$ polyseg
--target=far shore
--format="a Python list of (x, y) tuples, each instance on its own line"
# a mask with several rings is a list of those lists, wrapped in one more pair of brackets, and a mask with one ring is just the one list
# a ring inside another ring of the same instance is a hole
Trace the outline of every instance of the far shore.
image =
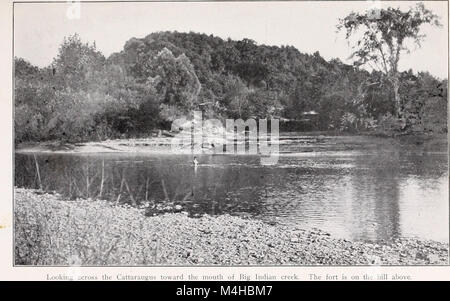
[(15, 188), (15, 264), (20, 265), (89, 265), (93, 266), (102, 265), (118, 266), (122, 265), (397, 265), (448, 264), (448, 243), (403, 238), (384, 243), (368, 243), (335, 238), (319, 229), (307, 230), (277, 225), (271, 225), (255, 219), (225, 215), (215, 216), (205, 215), (199, 218), (192, 218), (182, 213), (170, 213), (156, 216), (146, 217), (141, 209), (118, 206), (106, 201), (88, 199), (66, 200), (60, 195), (29, 189)]
[[(391, 152), (404, 151), (424, 153), (437, 153), (448, 154), (448, 143), (447, 134), (433, 135), (407, 135), (395, 137), (383, 137), (371, 134), (335, 134), (327, 132), (303, 132), (287, 133), (280, 133), (280, 154), (284, 153), (283, 146), (291, 143), (293, 138), (303, 140), (303, 144), (298, 151), (299, 153), (321, 152), (358, 151)], [(173, 154), (190, 154), (191, 150), (189, 144), (175, 151), (171, 149), (172, 137), (162, 136), (163, 137), (130, 138), (74, 143), (55, 141), (33, 142), (20, 143), (16, 147), (14, 152), (19, 153), (129, 153), (134, 152), (138, 153), (161, 154), (166, 154), (170, 151)], [(207, 154), (214, 154), (214, 149), (209, 143), (201, 146), (201, 152)]]

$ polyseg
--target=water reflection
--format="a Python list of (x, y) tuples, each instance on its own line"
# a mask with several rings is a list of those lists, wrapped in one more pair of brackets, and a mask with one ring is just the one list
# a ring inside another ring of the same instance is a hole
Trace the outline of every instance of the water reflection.
[(448, 241), (448, 187), (447, 160), (445, 155), (406, 155), (398, 153), (379, 155), (360, 154), (341, 156), (283, 156), (275, 166), (261, 166), (259, 158), (251, 156), (225, 156), (203, 155), (199, 157), (200, 165), (195, 169), (190, 156), (120, 154), (75, 155), (71, 154), (36, 154), (36, 160), (32, 155), (16, 154), (15, 174), (16, 186), (39, 188), (39, 181), (36, 170), (37, 160), (40, 171), (41, 183), (44, 189), (57, 191), (71, 197), (100, 197), (116, 203), (130, 203), (134, 205), (144, 202), (179, 204), (191, 214), (221, 214), (250, 215), (272, 223), (296, 225), (302, 228), (320, 228), (336, 236), (356, 240), (389, 240), (396, 237), (407, 236), (444, 241)]

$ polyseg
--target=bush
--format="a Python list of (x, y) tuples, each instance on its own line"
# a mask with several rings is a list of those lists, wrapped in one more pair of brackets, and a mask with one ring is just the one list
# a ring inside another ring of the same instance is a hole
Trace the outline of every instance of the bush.
[(404, 119), (396, 117), (389, 113), (387, 113), (379, 118), (377, 128), (380, 134), (382, 134), (390, 136), (395, 135), (399, 133), (404, 129), (406, 125), (406, 121)]
[(422, 118), (423, 130), (427, 132), (438, 133), (447, 133), (448, 126), (447, 123), (448, 118), (447, 115), (447, 100), (443, 98), (434, 97), (425, 102), (424, 106), (422, 108), (421, 112)]
[(340, 120), (340, 130), (343, 131), (352, 131), (371, 130), (375, 129), (377, 127), (376, 120), (370, 117), (357, 117), (355, 114), (347, 112), (345, 113), (344, 113)]

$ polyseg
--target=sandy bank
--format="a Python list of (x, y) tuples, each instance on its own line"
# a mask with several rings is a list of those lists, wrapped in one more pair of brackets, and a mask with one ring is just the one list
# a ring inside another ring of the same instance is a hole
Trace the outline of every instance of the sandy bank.
[[(276, 142), (279, 146), (279, 153), (283, 155), (307, 153), (337, 152), (362, 151), (366, 153), (395, 152), (447, 154), (447, 135), (441, 135), (429, 136), (425, 135), (417, 136), (410, 135), (391, 138), (361, 135), (343, 135), (331, 136), (327, 135), (302, 133), (281, 133), (279, 138)], [(172, 148), (172, 137), (151, 137), (147, 138), (118, 139), (96, 142), (74, 143), (62, 143), (57, 141), (34, 143), (24, 143), (17, 146), (15, 152), (20, 153), (119, 153), (178, 154), (191, 154), (190, 140), (183, 141), (181, 146), (175, 149)], [(200, 153), (212, 154), (216, 152), (213, 146), (218, 147), (226, 141), (219, 141), (215, 135), (204, 138), (204, 143), (199, 147)], [(242, 138), (236, 143), (243, 143)]]

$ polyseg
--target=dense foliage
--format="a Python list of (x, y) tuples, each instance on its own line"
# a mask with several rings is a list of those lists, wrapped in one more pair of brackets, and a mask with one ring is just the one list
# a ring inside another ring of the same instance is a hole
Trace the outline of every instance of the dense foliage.
[(415, 74), (411, 71), (401, 73), (399, 93), (401, 97), (403, 118), (400, 123), (395, 111), (392, 84), (382, 72), (370, 72), (343, 63), (337, 59), (327, 61), (317, 52), (311, 55), (300, 53), (295, 47), (258, 45), (253, 40), (245, 39), (240, 41), (226, 40), (206, 34), (170, 32), (158, 32), (141, 39), (133, 38), (126, 42), (123, 50), (106, 58), (92, 45), (83, 43), (77, 34), (66, 38), (60, 47), (58, 55), (50, 66), (43, 68), (33, 66), (22, 58), (15, 58), (15, 124), (16, 142), (52, 140), (73, 141), (98, 140), (121, 137), (148, 136), (153, 129), (170, 128), (170, 123), (174, 118), (187, 115), (195, 109), (202, 109), (207, 117), (226, 118), (249, 118), (282, 117), (306, 126), (309, 118), (304, 112), (314, 111), (319, 114), (313, 124), (315, 129), (347, 131), (376, 130), (390, 133), (397, 132), (424, 131), (436, 133), (447, 131), (447, 80), (440, 80), (427, 73)]

